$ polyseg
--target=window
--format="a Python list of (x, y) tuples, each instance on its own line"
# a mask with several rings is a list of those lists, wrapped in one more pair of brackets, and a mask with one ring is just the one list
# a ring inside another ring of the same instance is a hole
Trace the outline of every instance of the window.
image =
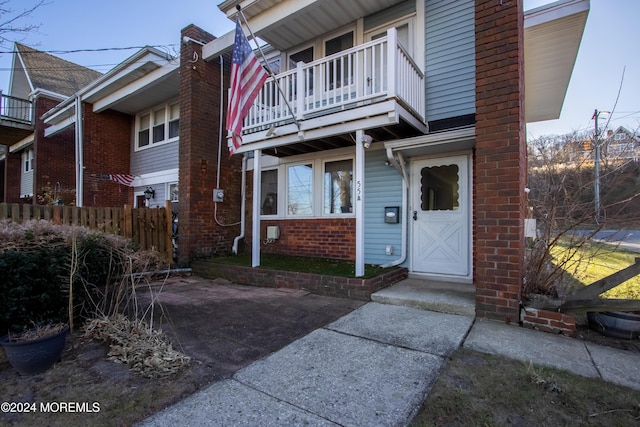
[(352, 159), (329, 162), (325, 162), (324, 175), (324, 205), (323, 214), (352, 213), (353, 199), (352, 201), (353, 187), (353, 164)]
[(23, 171), (26, 173), (33, 171), (34, 167), (34, 151), (33, 149), (29, 149), (25, 151), (24, 151), (22, 156), (23, 160)]
[(154, 122), (153, 131), (153, 144), (165, 140), (165, 109), (163, 108), (155, 111), (153, 117), (153, 124)]
[(313, 215), (313, 168), (312, 164), (304, 164), (300, 165), (287, 166), (287, 215), (297, 216), (300, 215)]
[(289, 56), (289, 69), (295, 69), (298, 62), (309, 63), (313, 61), (314, 57), (314, 47), (310, 47), (305, 49), (298, 52), (294, 53)]
[(421, 170), (421, 208), (423, 211), (444, 210), (456, 210), (459, 206), (459, 202), (458, 165), (443, 165), (445, 166), (426, 167)]
[(261, 172), (261, 215), (278, 215), (278, 172), (277, 168), (272, 170), (266, 170)]
[(622, 133), (617, 133), (616, 135), (615, 133), (614, 139), (615, 141), (619, 141), (627, 139), (626, 138), (626, 134)]
[(144, 147), (149, 145), (149, 139), (150, 117), (149, 113), (139, 117), (138, 145), (138, 147)]
[(354, 216), (354, 158), (346, 155), (327, 159), (315, 155), (313, 159), (286, 163), (283, 159), (272, 161), (268, 161), (261, 173), (260, 202), (260, 216), (276, 216), (280, 218), (303, 217), (330, 217), (338, 215)]
[(173, 183), (169, 183), (168, 186), (168, 190), (169, 198), (171, 202), (178, 202), (179, 200), (179, 191), (178, 184), (179, 183), (175, 182)]
[(170, 106), (169, 109), (170, 113), (169, 114), (169, 138), (175, 138), (179, 136), (179, 104), (177, 103)]
[(325, 41), (325, 57), (353, 47), (353, 33), (352, 31), (329, 40)]
[(137, 134), (136, 149), (140, 149), (174, 140), (179, 137), (179, 103), (175, 103), (162, 106), (146, 112), (139, 114), (137, 118)]

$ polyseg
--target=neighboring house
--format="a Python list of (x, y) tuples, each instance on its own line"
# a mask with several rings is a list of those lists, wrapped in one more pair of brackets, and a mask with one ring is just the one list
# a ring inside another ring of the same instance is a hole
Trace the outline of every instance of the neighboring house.
[[(128, 202), (140, 203), (147, 186), (155, 191), (152, 207), (180, 194), (179, 262), (186, 264), (195, 257), (250, 250), (254, 266), (259, 266), (261, 251), (353, 260), (357, 277), (363, 274), (365, 264), (402, 265), (413, 275), (443, 282), (462, 282), (476, 287), (476, 315), (518, 322), (524, 266), (527, 169), (526, 123), (559, 117), (589, 10), (589, 0), (564, 0), (523, 13), (521, 1), (477, 0), (374, 0), (370, 1), (226, 0), (218, 6), (233, 21), (240, 2), (253, 32), (268, 44), (267, 61), (277, 76), (268, 79), (245, 122), (242, 147), (230, 158), (224, 127), (233, 33), (216, 37), (192, 25), (181, 30), (180, 64), (151, 48), (145, 49), (65, 99), (45, 115), (45, 139), (72, 132), (72, 151), (81, 153), (76, 192), (80, 204), (100, 203), (101, 188), (114, 183), (88, 182), (110, 172), (136, 175)], [(113, 165), (87, 164), (86, 154), (107, 148), (101, 160), (119, 158)]]
[[(82, 154), (76, 182), (81, 183), (81, 187), (76, 189), (79, 206), (117, 206), (128, 203), (134, 206), (165, 207), (165, 200), (178, 201), (178, 146), (180, 125), (179, 80), (178, 64), (176, 59), (154, 48), (148, 47), (142, 49), (43, 115), (44, 122), (48, 126), (44, 133), (45, 137), (52, 138), (71, 129), (79, 129), (77, 117), (83, 117), (79, 132), (75, 133), (74, 144), (76, 151)], [(133, 193), (128, 192), (129, 186), (109, 181), (109, 175), (130, 175), (134, 180), (130, 183)], [(99, 161), (87, 163), (87, 158), (99, 152)], [(121, 194), (125, 196), (119, 202), (106, 195), (106, 190), (111, 196)], [(145, 190), (152, 196), (145, 201)]]
[(640, 137), (622, 126), (620, 126), (614, 131), (608, 130), (606, 137), (602, 142), (602, 155), (608, 162), (625, 161), (632, 160), (637, 162), (640, 155)]
[(2, 93), (2, 105), (0, 111), (0, 144), (7, 147), (1, 161), (4, 167), (3, 183), (4, 195), (3, 200), (7, 202), (22, 202), (27, 201), (37, 203), (39, 197), (45, 196), (58, 198), (64, 195), (70, 198), (66, 202), (72, 202), (75, 187), (74, 176), (74, 154), (71, 134), (67, 132), (55, 138), (45, 138), (41, 115), (78, 90), (100, 76), (100, 73), (31, 48), (16, 42), (14, 50), (9, 88), (6, 94)]

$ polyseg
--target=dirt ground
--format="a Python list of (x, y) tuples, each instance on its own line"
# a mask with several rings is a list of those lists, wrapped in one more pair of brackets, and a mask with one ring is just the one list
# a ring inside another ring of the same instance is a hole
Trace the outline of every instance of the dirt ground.
[[(178, 349), (192, 358), (190, 367), (169, 379), (149, 379), (132, 372), (127, 366), (110, 361), (107, 356), (108, 348), (102, 343), (86, 339), (77, 331), (69, 337), (61, 361), (45, 373), (32, 376), (20, 376), (10, 365), (0, 350), (0, 402), (26, 403), (30, 412), (0, 412), (0, 425), (23, 426), (41, 425), (54, 426), (90, 425), (95, 426), (128, 426), (212, 383), (232, 376), (236, 371), (365, 304), (360, 301), (320, 296), (296, 290), (264, 288), (233, 285), (223, 280), (210, 280), (187, 276), (169, 279), (162, 288), (154, 286), (152, 294), (139, 294), (140, 304), (144, 307), (153, 295), (160, 303), (156, 308), (156, 320)], [(576, 338), (640, 353), (640, 340), (630, 341), (610, 339), (581, 325)], [(73, 402), (85, 404), (82, 411), (61, 410), (58, 403)]]
[[(296, 290), (264, 288), (232, 285), (222, 280), (209, 280), (193, 277), (178, 277), (169, 279), (162, 289), (155, 288), (152, 294), (159, 298), (161, 309), (156, 305), (156, 321), (161, 321), (162, 329), (172, 340), (174, 347), (192, 358), (190, 367), (169, 379), (147, 379), (129, 370), (127, 366), (110, 361), (107, 357), (108, 348), (102, 343), (82, 338), (80, 331), (69, 337), (61, 361), (45, 373), (32, 376), (20, 376), (9, 364), (3, 351), (0, 357), (0, 402), (28, 403), (27, 408), (30, 412), (0, 412), (0, 425), (31, 426), (35, 425), (60, 426), (90, 425), (95, 426), (123, 426), (130, 425), (214, 382), (230, 377), (239, 369), (278, 350), (293, 341), (339, 318), (364, 304), (360, 301), (319, 296)], [(54, 413), (42, 411), (60, 408), (58, 402), (87, 403), (81, 412), (58, 411)], [(139, 298), (143, 307), (150, 297), (141, 294)], [(86, 412), (85, 408), (94, 409), (97, 402), (98, 411)]]

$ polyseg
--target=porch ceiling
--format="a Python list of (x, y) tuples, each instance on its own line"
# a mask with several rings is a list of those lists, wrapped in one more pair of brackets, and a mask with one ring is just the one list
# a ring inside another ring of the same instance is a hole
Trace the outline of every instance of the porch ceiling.
[(589, 10), (589, 0), (563, 0), (525, 12), (524, 32), (525, 92), (525, 118), (528, 123), (559, 118), (586, 23)]
[[(240, 4), (247, 19), (251, 24), (251, 28), (255, 35), (279, 50), (286, 50), (292, 47), (353, 22), (362, 17), (370, 15), (400, 3), (406, 0), (274, 0), (228, 0), (218, 5), (219, 9), (226, 14), (229, 19), (234, 20), (237, 13), (236, 5)], [(208, 60), (231, 48), (233, 41), (233, 31), (220, 37), (209, 44), (203, 50), (204, 59)]]
[[(273, 156), (282, 157), (304, 154), (320, 151), (355, 146), (355, 128), (353, 131), (336, 134), (290, 144), (271, 147), (264, 149), (263, 153)], [(406, 122), (402, 120), (397, 124), (366, 129), (366, 134), (371, 136), (374, 142), (418, 136), (424, 133)]]

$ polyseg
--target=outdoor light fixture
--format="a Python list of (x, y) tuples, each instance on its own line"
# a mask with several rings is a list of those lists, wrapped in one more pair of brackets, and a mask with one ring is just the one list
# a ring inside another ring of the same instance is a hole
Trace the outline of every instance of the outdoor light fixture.
[(144, 196), (146, 200), (149, 200), (155, 197), (155, 192), (153, 188), (148, 186), (144, 192)]
[(364, 134), (362, 139), (363, 141), (364, 148), (368, 149), (371, 145), (373, 139), (370, 135), (366, 134)]

